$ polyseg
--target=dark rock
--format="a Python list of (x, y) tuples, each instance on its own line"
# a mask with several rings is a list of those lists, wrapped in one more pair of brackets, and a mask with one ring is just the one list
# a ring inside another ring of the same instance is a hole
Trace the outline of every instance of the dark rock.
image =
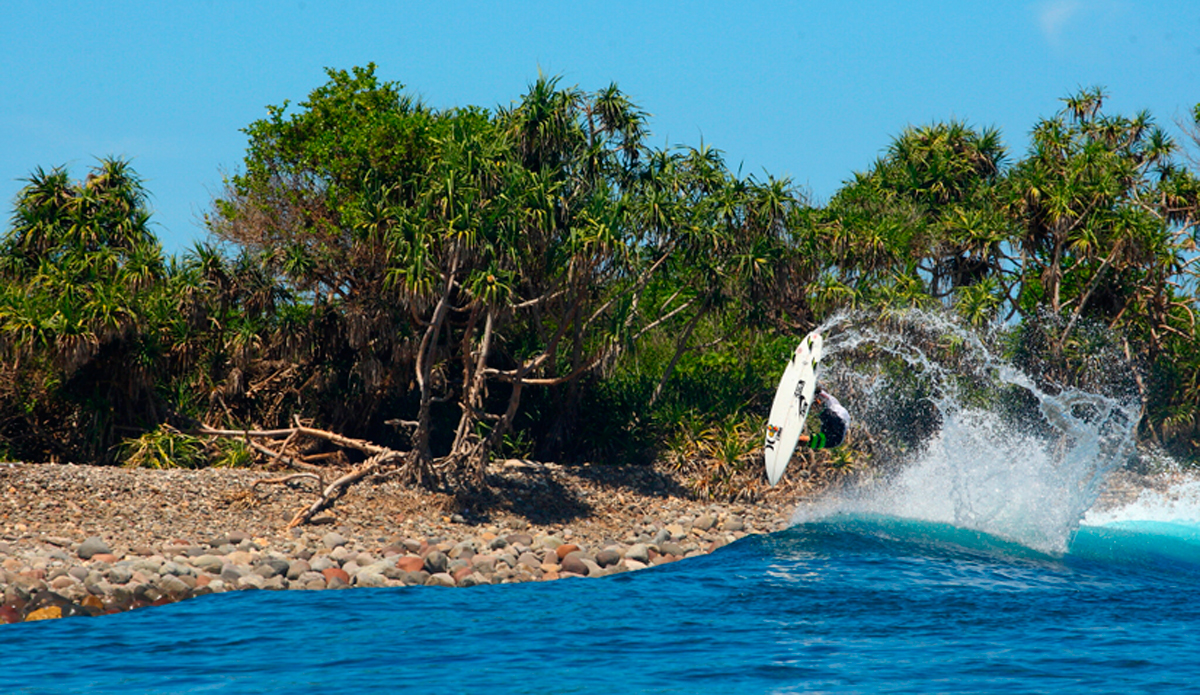
[(474, 572), (457, 581), (460, 587), (469, 587), (488, 584), (490, 583), (486, 576), (478, 572)]
[(425, 557), (424, 568), (432, 574), (444, 573), (449, 567), (449, 559), (447, 555), (441, 551), (433, 550)]
[(76, 554), (83, 559), (89, 559), (98, 554), (111, 554), (111, 550), (107, 544), (99, 537), (93, 536), (85, 540), (76, 550)]
[(607, 567), (617, 564), (622, 558), (621, 554), (616, 548), (607, 548), (598, 552), (595, 557), (596, 563), (601, 567)]
[(220, 574), (220, 579), (229, 584), (236, 585), (237, 581), (245, 575), (247, 572), (237, 565), (226, 563), (222, 568)]
[(133, 592), (135, 599), (153, 603), (165, 597), (164, 593), (156, 586), (152, 584), (142, 584), (135, 587)]
[(580, 551), (575, 551), (568, 554), (563, 558), (561, 563), (563, 572), (569, 572), (585, 576), (589, 573), (589, 569), (584, 560), (584, 554)]
[(259, 562), (259, 567), (268, 567), (273, 570), (273, 574), (259, 574), (267, 578), (278, 575), (285, 575), (289, 572), (290, 566), (289, 561), (276, 557), (266, 557)]

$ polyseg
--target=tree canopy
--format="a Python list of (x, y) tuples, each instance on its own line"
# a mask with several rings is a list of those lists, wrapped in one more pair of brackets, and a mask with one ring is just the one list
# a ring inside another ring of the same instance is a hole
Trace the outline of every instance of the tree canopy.
[(245, 166), (228, 180), (207, 218), (212, 240), (165, 259), (151, 229), (146, 193), (127, 161), (103, 160), (79, 183), (62, 169), (34, 171), (18, 198), (0, 250), (3, 380), (0, 384), (0, 435), (10, 456), (112, 460), (124, 456), (116, 445), (165, 424), (182, 430), (201, 422), (233, 429), (287, 427), (299, 419), (408, 452), (405, 474), (427, 484), (480, 485), (489, 459), (508, 454), (554, 457), (613, 455), (612, 441), (630, 442), (622, 456), (656, 455), (677, 435), (736, 464), (750, 452), (773, 385), (766, 365), (788, 352), (794, 336), (843, 308), (885, 312), (908, 307), (941, 307), (975, 326), (997, 326), (1021, 337), (1013, 356), (1059, 384), (1087, 380), (1089, 354), (1101, 339), (1139, 365), (1144, 435), (1182, 454), (1195, 454), (1200, 382), (1194, 266), (1200, 184), (1183, 151), (1149, 115), (1109, 116), (1098, 88), (1066, 98), (1062, 111), (1035, 124), (1030, 149), (1018, 158), (1007, 152), (999, 132), (953, 121), (906, 128), (868, 169), (854, 175), (826, 205), (814, 206), (788, 180), (735, 174), (712, 145), (652, 148), (649, 116), (613, 84), (591, 93), (542, 75), (507, 108), (432, 108), (368, 67), (328, 71), (328, 80), (295, 106), (284, 102), (248, 126)]

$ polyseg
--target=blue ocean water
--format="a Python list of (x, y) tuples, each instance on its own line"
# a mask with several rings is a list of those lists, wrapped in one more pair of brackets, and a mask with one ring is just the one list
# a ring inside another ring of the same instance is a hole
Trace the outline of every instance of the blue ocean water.
[[(1044, 392), (1037, 381), (994, 356), (978, 337), (940, 319), (917, 315), (912, 326), (946, 335), (961, 359), (947, 365), (917, 350), (911, 332), (891, 333), (845, 319), (826, 343), (827, 383), (854, 395), (854, 416), (885, 430), (894, 374), (839, 357), (864, 345), (902, 359), (926, 381), (939, 426), (920, 447), (836, 495), (798, 508), (790, 530), (744, 539), (705, 556), (615, 577), (458, 589), (416, 588), (339, 591), (227, 593), (103, 618), (49, 621), (0, 627), (0, 693), (303, 693), (323, 691), (494, 693), (1200, 693), (1200, 483), (1180, 475), (1121, 504), (1096, 504), (1112, 473), (1132, 459), (1141, 404), (1135, 399), (1064, 389)], [(979, 403), (1003, 403), (1014, 389), (1036, 408), (982, 408)], [(990, 400), (978, 397), (982, 382), (992, 382), (1000, 395)]]
[(771, 535), (747, 538), (705, 556), (648, 570), (599, 579), (455, 589), (415, 588), (312, 592), (238, 592), (95, 619), (67, 619), (0, 628), (0, 693), (270, 693), (388, 691), (508, 693), (661, 693), (1200, 692), (1200, 659), (1195, 653), (1200, 617), (1200, 525), (1127, 521), (1079, 528), (1066, 554), (1047, 554), (987, 533), (940, 523), (868, 514), (838, 514)]

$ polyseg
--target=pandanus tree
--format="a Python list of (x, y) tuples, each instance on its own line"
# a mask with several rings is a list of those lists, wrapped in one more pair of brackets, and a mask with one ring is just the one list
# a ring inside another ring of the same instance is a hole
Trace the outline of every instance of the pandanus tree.
[(1034, 126), (1030, 154), (1015, 167), (1006, 180), (1006, 211), (1020, 227), (1020, 247), (1023, 274), (1019, 306), (1028, 317), (1040, 306), (1066, 319), (1050, 341), (1050, 350), (1061, 353), (1082, 317), (1103, 321), (1109, 329), (1126, 329), (1143, 341), (1152, 359), (1161, 351), (1161, 338), (1177, 328), (1180, 317), (1191, 323), (1191, 299), (1174, 293), (1177, 283), (1191, 272), (1188, 257), (1194, 242), (1196, 201), (1194, 176), (1174, 163), (1177, 146), (1146, 112), (1129, 117), (1102, 114), (1104, 93), (1098, 87), (1065, 99), (1065, 111)]
[[(353, 401), (371, 406), (333, 426), (386, 420), (406, 431), (416, 478), (480, 481), (484, 464), (512, 425), (526, 387), (563, 388), (557, 436), (567, 435), (580, 379), (619, 352), (621, 341), (662, 307), (639, 308), (639, 300), (680, 246), (681, 229), (646, 199), (644, 117), (614, 86), (593, 94), (558, 87), (557, 80), (541, 77), (518, 103), (494, 113), (474, 108), (434, 111), (403, 95), (398, 85), (378, 81), (372, 67), (329, 72), (330, 82), (312, 93), (296, 114), (278, 106), (247, 129), (251, 142), (244, 172), (232, 178), (210, 221), (216, 235), (266, 260), (297, 301), (310, 303), (346, 348), (339, 356), (309, 357), (310, 371), (323, 368), (354, 391)], [(361, 392), (373, 388), (386, 395), (372, 401)]]
[(161, 368), (164, 349), (159, 332), (175, 315), (165, 291), (168, 272), (158, 243), (150, 229), (145, 190), (127, 161), (103, 158), (81, 182), (71, 181), (65, 169), (35, 170), (17, 196), (10, 228), (0, 245), (0, 347), (4, 355), (6, 412), (11, 419), (3, 426), (11, 448), (25, 456), (72, 457), (89, 461), (109, 459), (109, 448), (121, 437), (118, 428), (157, 422), (165, 415), (155, 391), (155, 371)]
[(975, 131), (959, 121), (906, 129), (869, 171), (858, 174), (837, 194), (824, 211), (810, 216), (809, 228), (827, 242), (819, 252), (830, 261), (821, 292), (824, 306), (850, 305), (920, 306), (942, 301), (958, 307), (974, 324), (994, 319), (1008, 291), (1005, 251), (1012, 236), (1012, 226), (1000, 215), (995, 192), (1003, 171), (1005, 152), (996, 130)]

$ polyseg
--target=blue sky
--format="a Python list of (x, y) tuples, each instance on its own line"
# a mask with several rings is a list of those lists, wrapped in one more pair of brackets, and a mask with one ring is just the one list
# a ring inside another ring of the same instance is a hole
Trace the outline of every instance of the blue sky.
[(199, 221), (227, 173), (238, 171), (246, 149), (243, 128), (286, 99), (297, 103), (325, 81), (324, 67), (348, 68), (374, 61), (382, 78), (400, 82), (434, 107), (507, 105), (521, 96), (540, 70), (589, 91), (615, 82), (650, 114), (654, 145), (711, 144), (746, 174), (789, 176), (821, 203), (855, 172), (866, 169), (903, 127), (953, 119), (1000, 128), (1013, 156), (1024, 152), (1030, 127), (1061, 108), (1060, 97), (1096, 84), (1109, 92), (1106, 112), (1131, 114), (1145, 108), (1173, 132), (1200, 99), (1200, 1), (1042, 0), (1031, 2), (586, 2), (441, 2), (192, 0), (184, 2), (5, 0), (0, 11), (0, 189), (6, 229), (13, 199), (34, 167), (66, 166), (79, 179), (102, 156), (128, 157), (151, 193), (156, 231), (169, 252), (179, 252), (206, 235)]

